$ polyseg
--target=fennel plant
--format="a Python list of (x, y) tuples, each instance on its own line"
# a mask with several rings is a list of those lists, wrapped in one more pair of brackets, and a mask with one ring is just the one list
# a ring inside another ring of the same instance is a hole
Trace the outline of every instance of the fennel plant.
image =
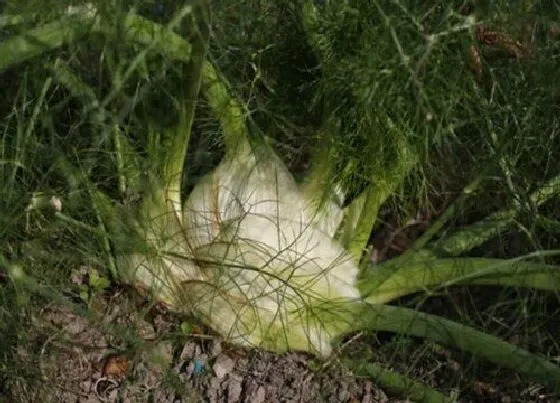
[[(374, 267), (368, 267), (363, 252), (376, 223), (381, 205), (402, 186), (408, 175), (421, 162), (421, 152), (403, 136), (397, 139), (381, 163), (363, 171), (380, 179), (368, 182), (352, 200), (348, 195), (356, 190), (343, 180), (327, 181), (341, 164), (352, 169), (352, 161), (338, 161), (334, 167), (328, 161), (338, 158), (334, 150), (324, 146), (311, 158), (314, 164), (305, 179), (299, 184), (272, 147), (251, 137), (245, 109), (209, 56), (210, 28), (210, 6), (204, 2), (180, 8), (168, 25), (156, 23), (130, 10), (116, 30), (104, 14), (92, 8), (74, 9), (56, 21), (43, 24), (22, 35), (13, 35), (0, 43), (0, 72), (95, 34), (120, 39), (130, 48), (142, 49), (103, 100), (57, 58), (52, 70), (56, 81), (84, 103), (94, 121), (110, 115), (107, 98), (117, 97), (118, 91), (142, 69), (148, 69), (146, 61), (151, 53), (171, 59), (185, 72), (174, 105), (178, 118), (169, 128), (147, 122), (145, 153), (136, 152), (130, 138), (116, 129), (112, 140), (122, 200), (115, 200), (93, 183), (87, 190), (100, 225), (91, 232), (104, 240), (106, 256), (116, 280), (128, 282), (151, 293), (173, 310), (195, 314), (227, 340), (248, 347), (258, 347), (280, 352), (302, 349), (328, 358), (335, 342), (348, 333), (365, 329), (409, 334), (448, 344), (519, 372), (554, 389), (560, 389), (560, 368), (548, 360), (462, 324), (388, 304), (404, 295), (460, 284), (488, 284), (554, 290), (559, 288), (558, 266), (531, 261), (458, 257), (509, 228), (519, 212), (513, 207), (492, 215), (437, 242), (433, 239), (453, 213), (444, 213), (407, 253)], [(183, 177), (196, 107), (203, 98), (220, 124), (226, 152), (218, 166), (196, 183), (188, 195), (182, 194)], [(332, 51), (312, 2), (303, 2), (302, 16), (310, 42), (327, 67)], [(559, 178), (555, 177), (530, 196), (536, 208), (557, 195)], [(340, 135), (336, 114), (328, 114), (320, 131), (327, 142)], [(381, 127), (398, 138), (397, 123), (387, 114)], [(142, 199), (132, 206), (124, 202), (126, 191), (138, 192)], [(366, 107), (358, 103), (356, 121), (368, 119)], [(179, 33), (186, 22), (189, 27), (188, 40)], [(56, 217), (73, 222), (73, 218), (59, 212)]]

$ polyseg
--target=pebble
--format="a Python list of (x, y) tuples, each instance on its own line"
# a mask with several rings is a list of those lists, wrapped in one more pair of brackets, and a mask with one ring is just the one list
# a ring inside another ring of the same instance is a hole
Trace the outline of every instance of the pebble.
[(231, 375), (228, 384), (228, 402), (239, 402), (241, 397), (242, 389), (242, 378), (239, 376), (233, 375), (232, 377)]
[(212, 358), (219, 356), (222, 352), (222, 346), (220, 341), (218, 340), (213, 340), (211, 345), (210, 350), (209, 356)]
[(212, 378), (210, 381), (210, 386), (208, 390), (208, 398), (210, 402), (217, 402), (219, 397), (220, 381), (216, 378)]
[(262, 386), (260, 386), (257, 391), (256, 396), (252, 399), (251, 403), (263, 403), (265, 402), (266, 392), (264, 387)]
[(183, 347), (179, 360), (182, 361), (186, 361), (191, 359), (195, 357), (196, 351), (196, 344), (191, 342), (187, 342)]
[(251, 380), (247, 382), (246, 397), (244, 400), (245, 403), (264, 403), (266, 396), (266, 391), (264, 387), (259, 385), (255, 380)]
[(216, 360), (212, 368), (214, 372), (218, 379), (222, 380), (226, 376), (231, 373), (234, 367), (234, 362), (231, 358), (224, 354), (220, 354)]

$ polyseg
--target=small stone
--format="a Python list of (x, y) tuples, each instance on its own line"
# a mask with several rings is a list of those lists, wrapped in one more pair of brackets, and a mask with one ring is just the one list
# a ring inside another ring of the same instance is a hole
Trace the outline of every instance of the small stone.
[(117, 401), (118, 394), (118, 390), (119, 389), (115, 388), (111, 390), (110, 390), (108, 394), (107, 400), (112, 402)]
[(212, 378), (210, 382), (210, 386), (208, 389), (208, 398), (210, 402), (217, 402), (219, 398), (219, 394), (220, 384), (219, 380), (216, 378)]
[(221, 354), (216, 360), (212, 368), (218, 379), (223, 379), (224, 377), (232, 372), (234, 366), (234, 362), (231, 358), (224, 354)]
[(256, 380), (254, 379), (248, 378), (246, 381), (245, 394), (244, 403), (253, 403), (253, 400), (257, 393), (259, 386)]
[(256, 395), (255, 396), (252, 400), (252, 403), (263, 403), (265, 402), (266, 392), (264, 387), (262, 386), (260, 386), (257, 391)]
[(89, 380), (84, 380), (86, 381), (82, 381), (80, 385), (82, 391), (86, 392), (90, 392), (92, 388), (92, 382)]
[(87, 325), (84, 320), (80, 320), (83, 318), (75, 318), (77, 319), (68, 324), (65, 328), (67, 332), (71, 335), (75, 336), (81, 333), (85, 330)]
[(195, 357), (196, 349), (196, 344), (192, 342), (186, 342), (184, 346), (182, 351), (180, 355), (180, 361), (186, 361), (191, 359)]
[(216, 339), (214, 340), (213, 340), (210, 350), (209, 356), (212, 358), (219, 356), (222, 352), (222, 346), (220, 341)]
[(230, 377), (228, 385), (228, 403), (236, 403), (240, 401), (242, 390), (242, 378), (238, 376), (234, 375), (230, 375)]
[(345, 402), (349, 400), (351, 396), (351, 395), (348, 390), (344, 389), (341, 389), (338, 394), (338, 400), (341, 402)]

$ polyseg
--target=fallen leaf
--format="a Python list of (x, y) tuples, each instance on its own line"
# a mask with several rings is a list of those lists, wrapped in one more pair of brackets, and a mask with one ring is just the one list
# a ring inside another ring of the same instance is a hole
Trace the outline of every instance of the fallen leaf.
[(109, 355), (106, 360), (102, 372), (102, 376), (112, 377), (115, 378), (122, 379), (124, 378), (129, 366), (128, 360), (125, 356), (121, 355)]

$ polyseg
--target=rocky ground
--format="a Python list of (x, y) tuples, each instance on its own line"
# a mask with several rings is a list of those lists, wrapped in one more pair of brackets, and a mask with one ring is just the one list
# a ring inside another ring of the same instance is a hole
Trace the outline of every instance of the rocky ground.
[[(253, 403), (278, 402), (407, 402), (406, 398), (392, 395), (370, 380), (356, 378), (338, 362), (317, 363), (308, 355), (293, 353), (280, 355), (259, 351), (248, 351), (229, 346), (195, 326), (188, 325), (179, 318), (155, 307), (147, 308), (122, 290), (93, 300), (92, 307), (102, 315), (88, 318), (66, 306), (52, 304), (35, 313), (32, 320), (34, 332), (38, 334), (29, 346), (21, 345), (18, 354), (27, 372), (20, 377), (14, 376), (5, 388), (5, 401), (38, 402), (242, 402)], [(493, 374), (491, 379), (470, 379), (464, 362), (449, 351), (425, 348), (414, 344), (397, 349), (380, 344), (372, 347), (372, 339), (356, 340), (352, 353), (365, 355), (374, 350), (374, 357), (388, 367), (411, 374), (417, 379), (430, 384), (447, 393), (456, 391), (464, 402), (560, 402), (537, 385), (529, 385), (515, 379), (509, 384), (499, 375)]]
[[(309, 356), (294, 353), (279, 355), (257, 351), (246, 351), (227, 346), (214, 337), (195, 334), (184, 338), (182, 346), (178, 345), (174, 327), (164, 313), (156, 313), (146, 321), (129, 311), (133, 304), (124, 297), (106, 304), (107, 312), (98, 326), (93, 326), (90, 320), (66, 307), (52, 306), (45, 308), (34, 317), (38, 331), (50, 337), (37, 337), (38, 357), (32, 357), (23, 346), (19, 352), (22, 363), (36, 358), (37, 379), (15, 379), (9, 386), (7, 399), (25, 402), (48, 401), (75, 402), (144, 402), (242, 402), (253, 403), (276, 402), (391, 402), (385, 392), (370, 381), (357, 379), (339, 366), (333, 365), (312, 371), (307, 364)], [(135, 346), (126, 346), (126, 339), (141, 336)], [(130, 332), (126, 334), (106, 330), (115, 325)]]

